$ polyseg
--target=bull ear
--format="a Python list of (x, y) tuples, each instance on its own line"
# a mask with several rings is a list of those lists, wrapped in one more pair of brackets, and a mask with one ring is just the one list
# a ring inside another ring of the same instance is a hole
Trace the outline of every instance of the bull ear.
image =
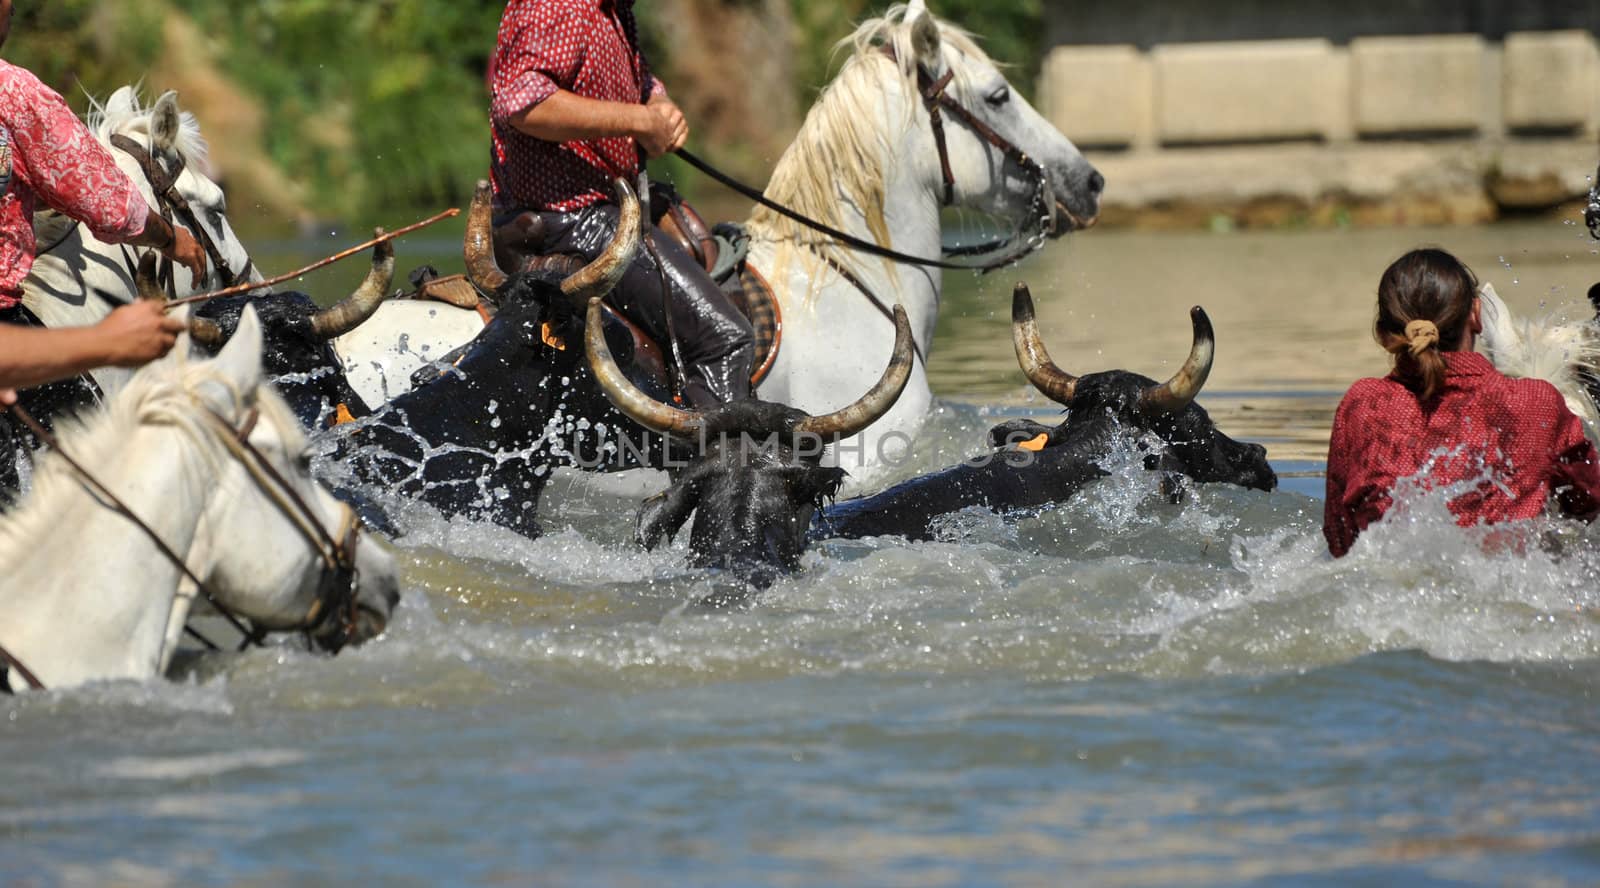
[(938, 24), (925, 9), (918, 13), (908, 10), (907, 15), (911, 22), (911, 34), (912, 46), (918, 63), (924, 70), (936, 75), (942, 69), (941, 48), (941, 39)]
[(680, 480), (667, 490), (646, 500), (641, 504), (636, 523), (636, 541), (646, 549), (651, 551), (664, 540), (670, 540), (678, 531), (697, 505), (699, 498), (698, 486), (692, 481)]
[(169, 90), (158, 99), (151, 111), (151, 141), (154, 148), (161, 153), (170, 153), (177, 143), (181, 125), (181, 119), (176, 92)]

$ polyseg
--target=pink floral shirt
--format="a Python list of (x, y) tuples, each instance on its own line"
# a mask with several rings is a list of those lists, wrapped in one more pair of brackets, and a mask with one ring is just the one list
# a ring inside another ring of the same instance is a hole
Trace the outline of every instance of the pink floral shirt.
[(142, 234), (150, 211), (144, 196), (58, 94), (25, 69), (0, 60), (0, 174), (8, 177), (0, 204), (0, 309), (12, 308), (22, 299), (22, 282), (31, 269), (37, 252), (32, 216), (43, 204), (84, 223), (98, 239), (117, 244)]

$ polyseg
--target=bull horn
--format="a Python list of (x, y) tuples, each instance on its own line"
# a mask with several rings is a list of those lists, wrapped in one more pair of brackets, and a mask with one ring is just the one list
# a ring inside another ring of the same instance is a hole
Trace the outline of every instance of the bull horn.
[(1015, 285), (1013, 299), (1013, 345), (1019, 364), (1028, 379), (1042, 394), (1063, 405), (1070, 406), (1074, 399), (1078, 378), (1060, 369), (1051, 359), (1038, 333), (1033, 302), (1029, 288), (1025, 283), (1020, 282)]
[[(350, 332), (371, 317), (389, 294), (395, 267), (395, 255), (392, 241), (384, 240), (374, 246), (371, 270), (356, 291), (332, 307), (316, 312), (311, 319), (311, 328), (314, 335), (324, 340), (332, 339)], [(375, 229), (375, 236), (383, 237), (384, 228)]]
[(894, 346), (888, 365), (878, 382), (856, 402), (831, 414), (807, 418), (797, 423), (794, 428), (795, 434), (810, 434), (825, 438), (842, 438), (855, 435), (883, 416), (895, 403), (909, 380), (915, 354), (913, 337), (907, 314), (902, 306), (896, 304), (894, 311), (896, 334)]
[(224, 335), (219, 325), (214, 321), (208, 318), (191, 317), (189, 321), (189, 333), (192, 340), (213, 351), (220, 349), (224, 342)]
[(586, 321), (586, 348), (590, 367), (606, 396), (620, 411), (641, 425), (659, 433), (690, 437), (697, 435), (705, 426), (705, 415), (696, 411), (679, 410), (660, 402), (641, 391), (623, 374), (610, 352), (603, 330), (600, 297), (592, 297), (588, 303)]
[(1213, 363), (1215, 348), (1213, 328), (1207, 315), (1201, 307), (1195, 306), (1190, 311), (1193, 328), (1193, 342), (1189, 357), (1181, 368), (1168, 382), (1147, 388), (1140, 396), (1138, 406), (1147, 413), (1160, 414), (1178, 412), (1189, 406), (1205, 384)]
[(580, 305), (596, 297), (603, 297), (616, 287), (637, 254), (643, 235), (641, 206), (635, 192), (624, 179), (618, 178), (613, 182), (620, 209), (616, 232), (611, 242), (595, 260), (562, 281), (560, 290)]
[(141, 257), (135, 275), (136, 290), (138, 299), (165, 302), (166, 296), (161, 287), (157, 277), (158, 256), (153, 250), (147, 252)]
[(495, 257), (492, 226), (492, 193), (488, 181), (480, 180), (477, 184), (469, 210), (464, 245), (464, 259), (469, 281), (481, 292), (487, 295), (495, 294), (508, 279), (508, 275), (501, 269)]

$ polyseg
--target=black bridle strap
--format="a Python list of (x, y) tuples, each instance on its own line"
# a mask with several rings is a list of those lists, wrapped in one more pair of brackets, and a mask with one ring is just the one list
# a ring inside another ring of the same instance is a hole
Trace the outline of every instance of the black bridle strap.
[(950, 69), (937, 80), (930, 83), (924, 70), (919, 66), (917, 71), (918, 83), (929, 118), (939, 158), (944, 185), (944, 194), (943, 205), (947, 207), (953, 205), (955, 180), (949, 159), (947, 144), (940, 111), (941, 99), (948, 99), (945, 92), (954, 75), (954, 70)]
[(175, 157), (175, 169), (169, 171), (157, 162), (155, 153), (124, 134), (112, 135), (111, 141), (114, 146), (133, 157), (143, 170), (165, 217), (168, 211), (180, 217), (205, 250), (210, 260), (221, 276), (225, 286), (236, 286), (246, 277), (253, 265), (250, 261), (236, 276), (209, 233), (199, 221), (188, 201), (175, 186), (187, 165), (181, 153)]
[[(892, 325), (896, 323), (893, 311), (862, 282), (859, 278), (840, 263), (825, 254), (818, 253), (818, 255), (834, 272), (857, 289), (879, 313), (889, 320)], [(919, 345), (913, 335), (912, 344), (914, 355), (927, 368), (927, 361)]]
[(988, 270), (986, 266), (967, 265), (908, 255), (865, 240), (834, 228), (769, 199), (762, 192), (734, 179), (698, 157), (685, 148), (680, 148), (676, 154), (701, 172), (741, 195), (779, 214), (862, 252), (904, 264), (962, 271), (979, 271)]

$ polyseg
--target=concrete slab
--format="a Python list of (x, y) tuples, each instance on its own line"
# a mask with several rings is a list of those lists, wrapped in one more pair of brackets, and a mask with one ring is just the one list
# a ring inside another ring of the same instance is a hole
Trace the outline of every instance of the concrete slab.
[(1504, 43), (1503, 93), (1506, 125), (1514, 130), (1591, 130), (1595, 127), (1597, 111), (1597, 83), (1600, 79), (1600, 55), (1594, 36), (1584, 30), (1552, 32), (1529, 32), (1508, 34)]
[(1491, 119), (1499, 115), (1489, 113), (1483, 82), (1486, 46), (1479, 35), (1440, 35), (1413, 37), (1369, 37), (1353, 40), (1350, 46), (1354, 124), (1358, 134), (1375, 136), (1425, 134), (1475, 133), (1490, 128)]
[(1240, 142), (1334, 137), (1341, 128), (1344, 90), (1343, 60), (1327, 40), (1311, 39), (1174, 45), (1156, 47), (1151, 54), (1155, 80), (1155, 119), (1157, 139), (1168, 144)]
[(1152, 92), (1149, 60), (1132, 45), (1108, 46), (1064, 46), (1053, 49), (1045, 58), (1040, 77), (1039, 93), (1041, 113), (1080, 147), (1116, 147), (1145, 146), (1153, 143), (1151, 118)]

